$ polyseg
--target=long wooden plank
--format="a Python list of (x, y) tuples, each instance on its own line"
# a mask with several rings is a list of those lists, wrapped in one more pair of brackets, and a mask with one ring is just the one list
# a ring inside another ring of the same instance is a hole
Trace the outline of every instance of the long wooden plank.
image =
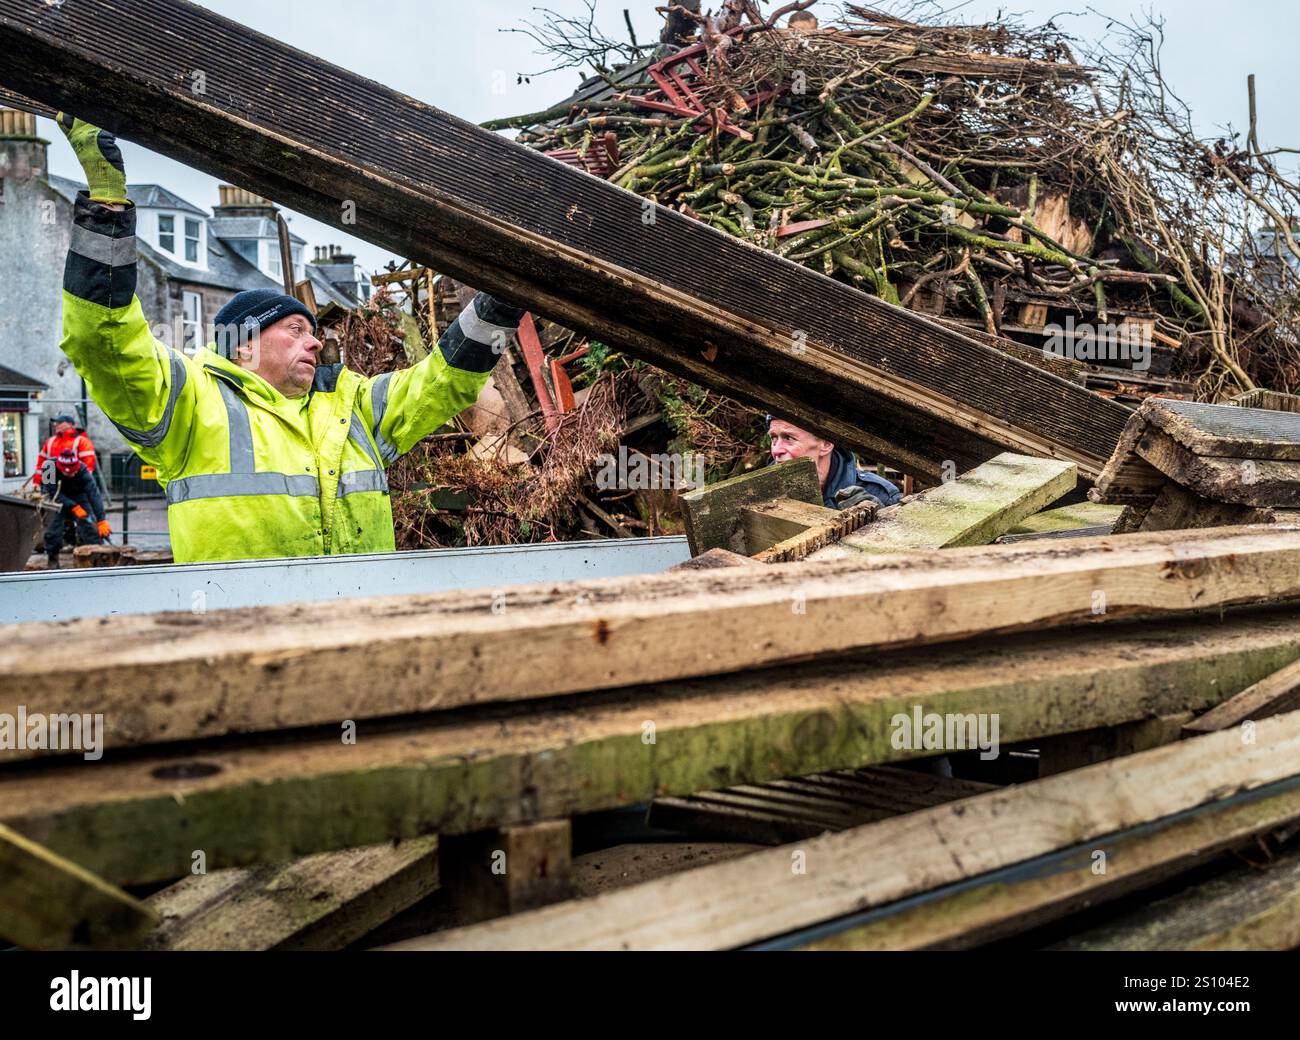
[(72, 111), (134, 141), (529, 308), (677, 373), (782, 415), (906, 471), (938, 480), (946, 459), (963, 471), (1006, 449), (1075, 460), (1085, 478), (1099, 472), (1129, 413), (1122, 406), (935, 323), (774, 255), (379, 85), (181, 0), (124, 0), (56, 5), (0, 0), (0, 81), (41, 103)]
[(763, 852), (596, 897), (550, 907), (479, 926), (443, 932), (395, 944), (388, 949), (421, 950), (500, 949), (718, 949), (735, 948), (966, 879), (1214, 802), (1300, 774), (1300, 712), (1260, 722), (1258, 743), (1245, 744), (1232, 733), (1207, 735), (1081, 770)]
[[(1116, 620), (1139, 613), (1171, 614), (1300, 595), (1300, 530), (1267, 527), (1078, 539), (1068, 547), (1024, 545), (961, 549), (874, 560), (827, 561), (401, 597), (292, 605), (192, 614), (129, 616), (11, 626), (0, 651), (0, 722), (19, 713), (104, 713), (104, 745), (111, 749), (147, 743), (316, 724), (338, 727), (345, 721), (745, 670), (820, 654), (936, 642), (996, 631)], [(42, 753), (8, 741), (0, 763)]]
[(14, 771), (0, 778), (0, 820), (114, 882), (151, 882), (185, 875), (195, 849), (204, 849), (209, 869), (285, 859), (331, 849), (432, 833), (457, 834), (645, 802), (657, 796), (933, 755), (934, 748), (895, 745), (896, 715), (916, 712), (997, 715), (1001, 744), (1181, 711), (1202, 710), (1300, 657), (1300, 616), (1290, 608), (1202, 619), (1023, 635), (915, 652), (874, 653), (741, 675), (637, 687), (612, 693), (360, 726), (356, 745), (342, 745), (337, 733), (276, 744), (263, 737), (249, 746), (184, 748), (163, 754)]
[(143, 943), (151, 950), (335, 950), (343, 948), (438, 888), (438, 838), (430, 837), (323, 853), (292, 861), (251, 868), (229, 868), (186, 878), (148, 898), (148, 903), (161, 922)]
[(1300, 850), (1293, 850), (1264, 867), (1239, 866), (1220, 875), (1153, 902), (1118, 919), (1087, 930), (1052, 945), (1052, 949), (1087, 951), (1285, 951), (1300, 948)]
[(0, 823), (0, 939), (29, 949), (52, 950), (75, 948), (118, 949), (134, 947), (157, 922), (157, 916), (149, 907), (101, 878)]
[(811, 560), (852, 558), (856, 553), (884, 554), (987, 544), (1014, 525), (1041, 510), (1076, 486), (1076, 467), (1054, 460), (1004, 453), (968, 472), (918, 495), (915, 499), (880, 510), (875, 521), (845, 536), (839, 542), (812, 553)]
[(1291, 780), (1235, 801), (1211, 803), (1157, 826), (1143, 826), (1000, 871), (968, 884), (940, 889), (919, 900), (864, 913), (859, 921), (849, 919), (813, 929), (788, 944), (799, 949), (837, 951), (965, 949), (1020, 934), (1083, 909), (1095, 907), (1193, 868), (1226, 851), (1251, 844), (1259, 837), (1300, 818), (1300, 785)]
[(1283, 668), (1188, 723), (1184, 728), (1189, 735), (1216, 732), (1273, 715), (1300, 709), (1300, 662)]

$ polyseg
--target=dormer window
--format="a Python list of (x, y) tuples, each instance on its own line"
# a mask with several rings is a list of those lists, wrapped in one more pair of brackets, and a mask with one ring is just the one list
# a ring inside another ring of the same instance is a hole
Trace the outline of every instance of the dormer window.
[(199, 220), (191, 218), (185, 218), (185, 260), (190, 263), (198, 264), (200, 257), (202, 226)]

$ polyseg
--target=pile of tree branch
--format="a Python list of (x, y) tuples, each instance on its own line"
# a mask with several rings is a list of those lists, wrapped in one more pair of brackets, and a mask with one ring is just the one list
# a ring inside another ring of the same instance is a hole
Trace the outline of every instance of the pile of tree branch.
[[(851, 6), (844, 20), (814, 28), (780, 28), (748, 2), (729, 2), (713, 17), (675, 5), (668, 11), (695, 24), (697, 36), (619, 68), (603, 68), (571, 100), (546, 112), (484, 125), (525, 127), (519, 140), (608, 176), (624, 187), (887, 299), (1041, 346), (1042, 325), (1071, 314), (1084, 323), (1139, 323), (1166, 359), (1152, 370), (1196, 381), (1198, 397), (1213, 398), (1262, 386), (1291, 391), (1300, 381), (1297, 298), (1300, 246), (1292, 219), (1300, 188), (1258, 144), (1252, 83), (1249, 139), (1197, 137), (1189, 111), (1164, 82), (1159, 65), (1159, 24), (1113, 25), (1110, 37), (1076, 60), (1079, 44), (1054, 25), (1031, 28), (1010, 20), (979, 26), (946, 25), (941, 14), (924, 22)], [(594, 40), (565, 37), (550, 14), (532, 33), (560, 66), (593, 60)], [(599, 52), (607, 56), (613, 44), (601, 36)], [(629, 59), (647, 49), (629, 44)]]

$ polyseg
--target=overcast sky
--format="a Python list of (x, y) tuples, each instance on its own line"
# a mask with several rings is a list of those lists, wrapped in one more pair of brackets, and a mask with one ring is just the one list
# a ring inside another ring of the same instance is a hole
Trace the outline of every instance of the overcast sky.
[[(544, 69), (548, 60), (535, 54), (536, 45), (524, 35), (500, 31), (537, 18), (537, 5), (527, 0), (387, 0), (381, 5), (359, 4), (352, 0), (209, 0), (202, 6), (474, 122), (543, 109), (570, 94), (580, 77), (571, 69), (517, 84), (515, 75)], [(1052, 19), (1083, 40), (1105, 33), (1107, 18), (1130, 19), (1148, 9), (1166, 21), (1165, 77), (1191, 107), (1203, 132), (1247, 124), (1246, 75), (1256, 73), (1262, 147), (1300, 147), (1300, 63), (1295, 59), (1300, 10), (1293, 0), (1241, 0), (1229, 5), (1220, 0), (1097, 0), (1076, 14), (1063, 14), (1059, 3), (1024, 0), (1009, 5), (973, 0), (959, 9), (962, 20), (980, 23), (1010, 9), (1032, 24)], [(207, 210), (217, 201), (215, 179), (124, 141), (123, 152), (131, 183), (160, 183)], [(598, 20), (608, 35), (624, 35), (623, 8), (629, 8), (640, 41), (654, 40), (658, 33), (657, 0), (598, 0)], [(367, 267), (377, 269), (392, 255), (299, 214), (291, 218), (291, 227), (312, 245), (349, 243)], [(42, 136), (51, 139), (50, 166), (53, 173), (81, 178), (72, 150), (51, 122), (42, 120)], [(583, 0), (541, 0), (543, 5), (567, 14), (584, 12)], [(816, 6), (834, 10), (839, 4), (824, 0)]]

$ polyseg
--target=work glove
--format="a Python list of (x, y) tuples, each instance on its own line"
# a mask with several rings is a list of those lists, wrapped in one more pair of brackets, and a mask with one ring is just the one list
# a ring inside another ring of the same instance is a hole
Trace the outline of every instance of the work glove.
[(74, 505), (72, 509), (73, 515), (78, 519), (85, 519), (88, 515), (87, 509), (79, 505)]
[(101, 203), (124, 205), (128, 202), (123, 159), (113, 134), (60, 111), (56, 120), (71, 144), (87, 180), (90, 200)]
[(111, 533), (111, 528), (107, 520), (101, 520), (97, 522), (97, 530), (99, 535), (103, 538), (107, 539)]
[(883, 504), (864, 487), (857, 485), (852, 485), (841, 489), (835, 494), (834, 499), (837, 508), (842, 510), (868, 502), (873, 504), (880, 508)]

